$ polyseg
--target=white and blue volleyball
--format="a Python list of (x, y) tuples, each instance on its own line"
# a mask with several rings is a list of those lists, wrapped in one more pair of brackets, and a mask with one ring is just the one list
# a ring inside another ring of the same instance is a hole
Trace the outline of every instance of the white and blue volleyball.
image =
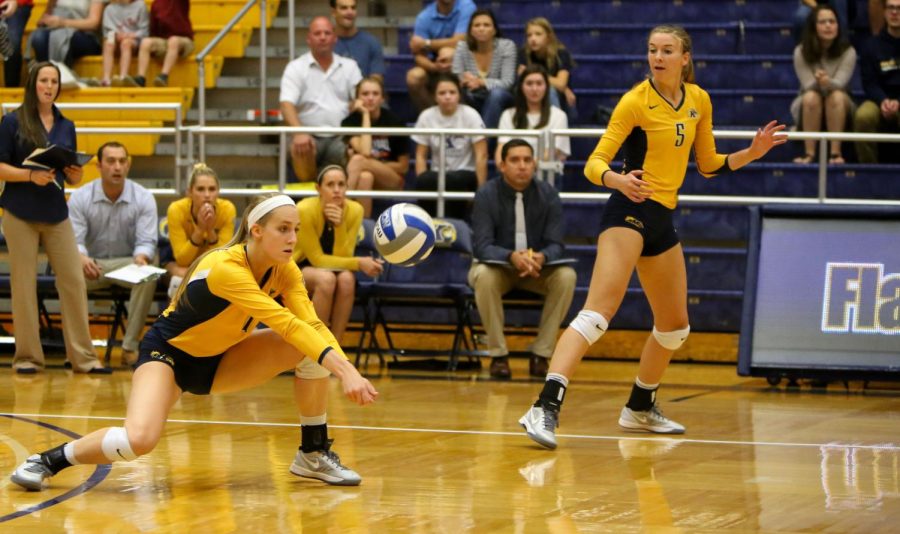
[(377, 219), (374, 230), (375, 244), (376, 248), (385, 260), (393, 264), (404, 266), (413, 266), (426, 259), (433, 249), (435, 242), (435, 233), (434, 226), (431, 216), (424, 210), (416, 205), (408, 203), (398, 203), (385, 210)]

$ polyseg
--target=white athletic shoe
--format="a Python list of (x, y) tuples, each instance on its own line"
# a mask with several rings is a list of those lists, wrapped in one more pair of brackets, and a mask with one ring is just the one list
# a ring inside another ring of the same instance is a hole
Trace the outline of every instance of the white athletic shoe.
[(555, 435), (555, 430), (558, 426), (558, 412), (550, 410), (546, 410), (541, 406), (532, 406), (518, 421), (524, 428), (528, 436), (540, 445), (549, 449), (555, 449), (557, 446)]
[(45, 481), (52, 476), (50, 469), (45, 465), (40, 454), (35, 454), (28, 457), (26, 461), (18, 467), (10, 477), (12, 482), (30, 491), (39, 491), (43, 489)]
[(646, 411), (636, 411), (632, 410), (626, 406), (622, 409), (618, 423), (622, 427), (628, 430), (639, 431), (645, 431), (664, 434), (682, 434), (686, 431), (684, 426), (664, 416), (655, 402), (652, 407)]
[(359, 485), (361, 481), (361, 476), (354, 471), (341, 464), (340, 459), (337, 453), (327, 448), (323, 450), (306, 453), (299, 449), (290, 468), (290, 472), (298, 476), (317, 479), (332, 485), (349, 486)]

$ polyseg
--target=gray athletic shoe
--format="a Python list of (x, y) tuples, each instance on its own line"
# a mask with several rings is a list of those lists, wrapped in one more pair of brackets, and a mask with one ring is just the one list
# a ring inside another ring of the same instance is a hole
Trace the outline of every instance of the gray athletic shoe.
[(558, 426), (558, 412), (551, 410), (546, 410), (541, 406), (532, 406), (518, 421), (524, 428), (528, 436), (540, 445), (549, 449), (555, 449), (557, 446), (555, 435), (555, 430)]
[(28, 457), (26, 461), (15, 470), (11, 477), (12, 482), (30, 491), (39, 491), (43, 489), (44, 482), (52, 476), (50, 469), (44, 463), (40, 454), (35, 454)]
[(361, 484), (361, 476), (354, 471), (341, 464), (338, 454), (326, 447), (325, 450), (315, 451), (306, 453), (299, 449), (290, 468), (290, 472), (298, 476), (317, 479), (332, 485), (347, 486), (353, 486)]
[(664, 416), (655, 402), (652, 407), (646, 411), (636, 411), (632, 410), (626, 406), (622, 409), (618, 423), (622, 427), (628, 430), (643, 431), (665, 434), (682, 434), (686, 431), (684, 426)]

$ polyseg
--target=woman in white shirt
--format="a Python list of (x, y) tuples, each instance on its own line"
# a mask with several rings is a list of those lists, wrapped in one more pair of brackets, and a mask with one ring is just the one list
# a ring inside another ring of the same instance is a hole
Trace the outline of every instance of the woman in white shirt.
[[(791, 112), (800, 131), (822, 131), (823, 119), (828, 132), (843, 132), (855, 105), (847, 93), (856, 63), (856, 52), (844, 36), (834, 9), (827, 5), (818, 5), (810, 14), (805, 25), (801, 44), (794, 49), (794, 67), (800, 83), (800, 94), (791, 104)], [(815, 160), (816, 140), (806, 140), (804, 155), (794, 159), (795, 163), (810, 163)], [(830, 141), (829, 163), (842, 165), (841, 140)]]
[[(550, 84), (547, 72), (542, 65), (532, 64), (524, 68), (518, 80), (515, 95), (515, 106), (504, 111), (500, 118), (498, 129), (543, 130), (568, 128), (568, 118), (562, 110), (550, 104)], [(554, 140), (556, 160), (564, 162), (571, 152), (569, 137), (557, 136)], [(539, 153), (537, 137), (522, 136), (532, 147), (537, 160), (544, 161), (549, 159), (549, 147), (545, 147), (544, 153)], [(499, 139), (494, 161), (500, 161), (502, 146), (512, 138), (503, 135)]]
[[(445, 169), (446, 173), (445, 191), (474, 191), (487, 180), (487, 142), (484, 136), (444, 135)], [(425, 110), (419, 115), (415, 128), (437, 128), (446, 130), (461, 129), (484, 129), (485, 125), (477, 111), (466, 105), (460, 104), (461, 88), (459, 79), (451, 73), (442, 73), (435, 78), (434, 97), (437, 104)], [(440, 151), (440, 137), (436, 135), (417, 135), (411, 136), (416, 145), (416, 177), (415, 190), (436, 192), (438, 175), (437, 170)], [(445, 216), (465, 219), (468, 215), (468, 202), (447, 202)], [(419, 201), (420, 205), (431, 214), (435, 213), (435, 201)], [(428, 166), (429, 154), (433, 157), (432, 170)]]

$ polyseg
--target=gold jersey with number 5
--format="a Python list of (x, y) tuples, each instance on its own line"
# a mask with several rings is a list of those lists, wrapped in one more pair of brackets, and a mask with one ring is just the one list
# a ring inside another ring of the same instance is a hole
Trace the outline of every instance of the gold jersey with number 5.
[(717, 153), (713, 137), (712, 106), (708, 93), (695, 84), (683, 82), (681, 102), (674, 106), (664, 99), (649, 79), (638, 84), (623, 96), (615, 108), (606, 131), (588, 160), (585, 169), (585, 175), (594, 184), (603, 185), (602, 174), (610, 169), (609, 163), (623, 147), (624, 174), (639, 169), (644, 171), (642, 178), (653, 190), (651, 199), (670, 209), (677, 206), (678, 191), (683, 182), (691, 150), (694, 149), (698, 172), (707, 178), (730, 171), (726, 155)]

